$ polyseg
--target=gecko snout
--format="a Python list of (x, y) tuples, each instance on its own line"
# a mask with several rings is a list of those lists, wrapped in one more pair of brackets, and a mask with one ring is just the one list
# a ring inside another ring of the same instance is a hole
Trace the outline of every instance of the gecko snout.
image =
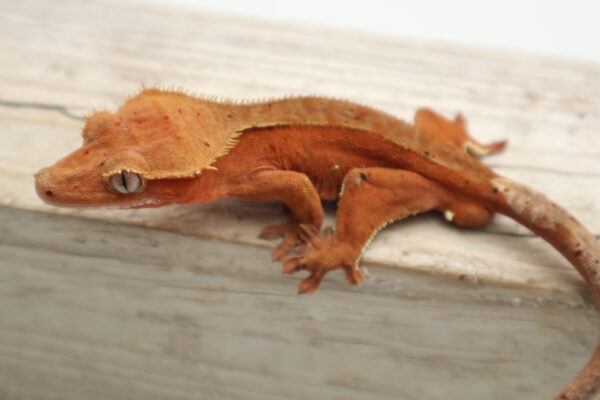
[(48, 168), (44, 168), (35, 173), (35, 186), (37, 194), (45, 203), (53, 204), (55, 193), (52, 188), (50, 172)]

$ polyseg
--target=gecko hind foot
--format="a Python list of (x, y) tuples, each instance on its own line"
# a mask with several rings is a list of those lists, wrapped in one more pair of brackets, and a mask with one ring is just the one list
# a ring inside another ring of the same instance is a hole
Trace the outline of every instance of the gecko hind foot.
[(506, 140), (498, 141), (485, 145), (480, 144), (472, 139), (464, 141), (464, 147), (466, 152), (477, 157), (489, 155), (501, 152), (506, 148), (507, 142)]
[(333, 270), (339, 269), (343, 269), (348, 283), (354, 285), (360, 284), (364, 281), (364, 277), (358, 268), (351, 247), (346, 244), (337, 242), (333, 230), (330, 228), (325, 229), (321, 234), (315, 226), (300, 224), (299, 238), (304, 242), (306, 247), (303, 254), (291, 257), (286, 260), (283, 266), (283, 273), (292, 274), (302, 270), (306, 270), (310, 272), (309, 276), (300, 282), (298, 293), (303, 294), (312, 293), (318, 289), (322, 280), (327, 273)]

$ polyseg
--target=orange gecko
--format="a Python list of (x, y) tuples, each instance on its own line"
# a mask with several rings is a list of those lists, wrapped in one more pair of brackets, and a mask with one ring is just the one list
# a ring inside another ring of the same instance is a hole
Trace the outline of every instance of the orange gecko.
[[(498, 175), (478, 161), (477, 156), (501, 151), (505, 144), (480, 145), (468, 136), (463, 117), (449, 120), (427, 109), (419, 110), (412, 125), (375, 109), (345, 101), (316, 97), (299, 97), (252, 103), (218, 102), (173, 91), (146, 89), (131, 98), (115, 112), (96, 112), (88, 117), (83, 130), (83, 146), (53, 165), (36, 174), (36, 192), (47, 203), (60, 206), (115, 206), (121, 208), (159, 207), (164, 205), (207, 202), (226, 197), (235, 197), (252, 201), (279, 199), (290, 209), (291, 219), (286, 224), (264, 228), (262, 238), (284, 237), (273, 253), (273, 258), (283, 261), (283, 271), (290, 274), (305, 269), (310, 275), (299, 283), (299, 293), (314, 292), (329, 271), (341, 269), (350, 284), (360, 284), (364, 279), (357, 264), (362, 253), (375, 234), (387, 224), (420, 213), (435, 210), (441, 212), (448, 221), (462, 227), (477, 228), (488, 224), (496, 211), (509, 216), (527, 227), (550, 243), (572, 263), (590, 287), (596, 301), (600, 303), (600, 245), (592, 234), (564, 209), (530, 188)], [(600, 349), (596, 351), (586, 368), (556, 399), (569, 400), (591, 399), (600, 387)], [(336, 228), (320, 231), (324, 213), (321, 200), (338, 200)]]

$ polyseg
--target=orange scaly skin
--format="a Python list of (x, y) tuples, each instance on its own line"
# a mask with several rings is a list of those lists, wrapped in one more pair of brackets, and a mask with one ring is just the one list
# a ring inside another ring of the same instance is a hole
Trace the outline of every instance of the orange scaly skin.
[[(448, 221), (463, 227), (481, 227), (490, 222), (495, 211), (510, 216), (548, 241), (574, 265), (589, 285), (596, 300), (600, 303), (600, 246), (592, 234), (565, 210), (531, 189), (494, 173), (475, 157), (503, 150), (503, 141), (482, 147), (467, 135), (464, 117), (450, 121), (427, 109), (418, 110), (413, 126), (380, 111), (349, 102), (315, 97), (299, 97), (267, 102), (241, 104), (211, 101), (177, 92), (148, 89), (129, 99), (116, 113), (100, 112), (88, 116), (83, 132), (84, 143), (81, 148), (36, 175), (36, 192), (45, 202), (60, 206), (116, 206), (122, 208), (157, 207), (173, 203), (186, 204), (212, 201), (226, 196), (255, 201), (279, 199), (289, 207), (292, 219), (287, 224), (265, 228), (260, 235), (264, 238), (284, 237), (273, 253), (274, 259), (281, 260), (286, 274), (305, 269), (311, 274), (300, 283), (299, 293), (314, 292), (327, 272), (337, 269), (343, 270), (349, 283), (358, 284), (364, 280), (357, 262), (373, 236), (388, 223), (412, 215), (433, 210), (442, 211)], [(582, 372), (556, 399), (569, 400), (591, 399), (600, 386), (600, 348)], [(321, 200), (339, 200), (336, 230), (320, 231), (323, 217)], [(293, 248), (298, 248), (297, 254), (288, 256)]]

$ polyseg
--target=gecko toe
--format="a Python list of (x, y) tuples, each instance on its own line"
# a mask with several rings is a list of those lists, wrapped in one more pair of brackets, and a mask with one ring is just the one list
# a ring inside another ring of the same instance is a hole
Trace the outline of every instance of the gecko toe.
[[(283, 240), (272, 250), (272, 261), (283, 261), (288, 254), (293, 251), (297, 254), (302, 254), (306, 252), (308, 243), (318, 246), (319, 230), (316, 226), (307, 224), (299, 224), (295, 221), (291, 221), (286, 224), (266, 227), (260, 232), (259, 237), (263, 239), (275, 239), (283, 236)], [(333, 237), (333, 230), (329, 229), (324, 231), (327, 237)]]
[(289, 258), (285, 261), (283, 265), (282, 272), (286, 274), (293, 274), (307, 267), (302, 256), (294, 256)]
[(349, 268), (345, 268), (345, 274), (346, 280), (349, 284), (353, 285), (357, 285), (362, 284), (365, 280), (364, 276), (361, 272), (357, 267), (353, 266)]
[(285, 232), (282, 230), (281, 226), (268, 226), (264, 228), (263, 228), (261, 232), (259, 234), (259, 238), (263, 239), (268, 240), (276, 239), (284, 236)]
[(298, 290), (298, 294), (300, 295), (314, 293), (319, 287), (323, 278), (324, 274), (313, 273), (307, 278), (303, 280), (299, 283)]
[(287, 237), (273, 249), (272, 254), (272, 261), (283, 261), (290, 252), (296, 243), (296, 239), (294, 238)]
[(301, 241), (306, 242), (306, 243), (311, 242), (314, 238), (319, 236), (319, 228), (313, 225), (305, 224), (300, 224), (299, 227), (298, 235)]

